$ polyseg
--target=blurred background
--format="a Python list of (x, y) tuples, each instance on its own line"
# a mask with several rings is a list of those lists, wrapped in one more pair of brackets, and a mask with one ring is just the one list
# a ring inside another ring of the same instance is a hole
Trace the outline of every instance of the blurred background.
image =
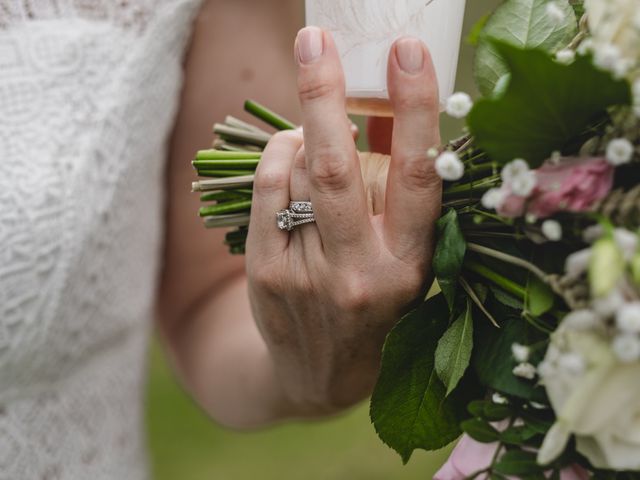
[[(257, 478), (264, 480), (290, 480), (302, 478), (310, 480), (405, 480), (430, 479), (446, 458), (448, 451), (432, 453), (417, 452), (407, 466), (403, 466), (399, 457), (378, 439), (368, 417), (368, 405), (363, 405), (337, 418), (322, 422), (303, 424), (289, 424), (256, 433), (242, 433), (230, 432), (215, 425), (196, 407), (175, 382), (160, 347), (156, 344), (150, 351), (147, 420), (152, 462), (155, 480), (245, 480)], [(458, 90), (474, 92), (472, 77), (472, 61), (473, 49), (463, 41), (458, 78)], [(500, 0), (468, 0), (465, 27), (465, 38), (476, 22), (498, 4)], [(462, 123), (443, 117), (443, 140), (459, 135)]]

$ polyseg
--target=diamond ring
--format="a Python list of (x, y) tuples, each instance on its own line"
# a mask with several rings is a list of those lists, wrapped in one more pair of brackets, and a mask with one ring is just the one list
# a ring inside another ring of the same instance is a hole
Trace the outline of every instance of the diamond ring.
[(277, 226), (281, 230), (290, 232), (300, 225), (302, 225), (315, 222), (315, 218), (312, 206), (310, 202), (291, 202), (289, 209), (282, 210), (276, 213)]
[(311, 202), (307, 201), (291, 201), (289, 207), (289, 208), (293, 213), (300, 214), (308, 214), (313, 213), (313, 207)]

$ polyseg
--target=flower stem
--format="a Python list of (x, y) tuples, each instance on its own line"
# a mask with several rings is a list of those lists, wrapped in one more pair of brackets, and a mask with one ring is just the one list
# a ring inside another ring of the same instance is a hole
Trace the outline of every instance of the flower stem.
[(199, 217), (207, 217), (241, 212), (249, 210), (251, 207), (251, 200), (238, 200), (234, 201), (230, 201), (200, 208), (199, 213)]
[(491, 257), (516, 266), (526, 269), (541, 279), (545, 283), (549, 283), (549, 275), (531, 263), (523, 259), (474, 243), (469, 243), (467, 246), (470, 251)]
[(252, 100), (247, 100), (244, 106), (245, 110), (252, 115), (270, 125), (278, 130), (292, 130), (296, 128), (296, 125), (262, 105)]
[(465, 267), (472, 272), (497, 285), (504, 289), (505, 291), (514, 295), (521, 300), (525, 300), (526, 291), (524, 287), (501, 275), (478, 262), (474, 261), (465, 261)]
[(222, 151), (214, 149), (202, 150), (196, 153), (196, 161), (213, 160), (224, 160), (228, 161), (233, 160), (260, 160), (262, 156), (261, 152), (232, 151)]

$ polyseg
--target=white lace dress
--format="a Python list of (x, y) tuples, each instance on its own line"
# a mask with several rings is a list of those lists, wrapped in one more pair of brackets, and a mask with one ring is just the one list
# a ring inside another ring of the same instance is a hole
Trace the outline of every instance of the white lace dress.
[(200, 0), (0, 0), (0, 480), (135, 480), (147, 478), (142, 411), (146, 346), (149, 332), (162, 243), (163, 174), (168, 136), (176, 111), (181, 83), (183, 54)]

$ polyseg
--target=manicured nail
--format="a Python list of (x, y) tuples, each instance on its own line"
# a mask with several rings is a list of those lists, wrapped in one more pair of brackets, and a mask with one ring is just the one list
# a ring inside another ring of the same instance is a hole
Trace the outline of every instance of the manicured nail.
[(297, 40), (297, 53), (298, 59), (301, 64), (307, 64), (312, 63), (322, 56), (324, 49), (324, 42), (323, 33), (321, 29), (317, 27), (306, 27), (299, 32)]
[(410, 74), (416, 74), (422, 71), (424, 66), (424, 53), (421, 42), (417, 39), (413, 38), (405, 38), (398, 41), (396, 48), (396, 54), (399, 65), (402, 70)]

